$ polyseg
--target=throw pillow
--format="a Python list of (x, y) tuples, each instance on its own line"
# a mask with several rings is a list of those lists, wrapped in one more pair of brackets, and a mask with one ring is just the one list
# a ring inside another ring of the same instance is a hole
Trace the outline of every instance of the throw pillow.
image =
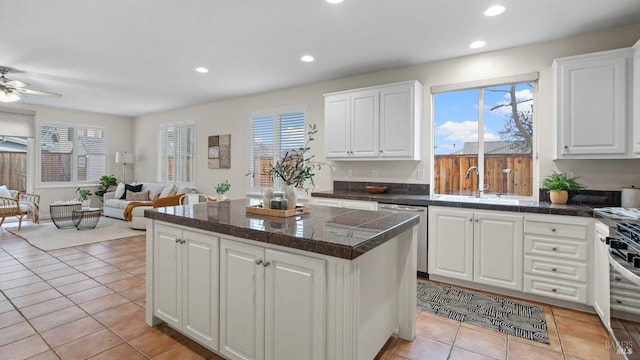
[(115, 191), (114, 198), (117, 199), (121, 199), (124, 194), (125, 190), (125, 184), (121, 183), (119, 183)]
[(0, 197), (11, 198), (12, 198), (11, 194), (8, 189), (5, 185), (1, 185), (0, 188)]
[(164, 188), (158, 197), (158, 198), (162, 198), (166, 197), (171, 196), (174, 191), (175, 185), (169, 185)]
[(124, 200), (131, 201), (149, 201), (149, 191), (141, 191), (139, 192), (126, 192), (126, 199)]
[(141, 192), (143, 184), (133, 185), (126, 184), (125, 186), (125, 190), (124, 194), (119, 198), (122, 199), (126, 199), (126, 194), (129, 192), (135, 192), (133, 193)]
[(164, 188), (164, 184), (155, 184), (151, 183), (153, 184), (145, 184), (147, 185), (143, 187), (149, 191), (149, 199), (152, 201), (158, 198), (160, 194)]

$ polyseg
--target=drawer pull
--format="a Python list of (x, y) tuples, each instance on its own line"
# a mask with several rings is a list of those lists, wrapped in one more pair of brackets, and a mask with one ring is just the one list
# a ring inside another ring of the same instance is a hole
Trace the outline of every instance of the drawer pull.
[(552, 288), (551, 291), (555, 293), (556, 291), (557, 293), (557, 289), (556, 288)]
[(256, 265), (258, 265), (262, 264), (262, 259), (256, 259), (255, 262)]
[(557, 251), (557, 247), (552, 247), (552, 251)]
[(623, 302), (620, 300), (616, 299), (616, 303), (618, 304), (622, 304)]
[(615, 281), (622, 281), (622, 278), (618, 276), (614, 276)]
[(558, 270), (555, 268), (550, 269), (554, 272), (555, 272)]
[(265, 261), (264, 263), (263, 261), (263, 266), (265, 267), (269, 266), (270, 262), (269, 261)]
[(471, 222), (474, 220), (471, 218), (467, 219)]
[(551, 231), (555, 233), (556, 232), (556, 228), (551, 228)]

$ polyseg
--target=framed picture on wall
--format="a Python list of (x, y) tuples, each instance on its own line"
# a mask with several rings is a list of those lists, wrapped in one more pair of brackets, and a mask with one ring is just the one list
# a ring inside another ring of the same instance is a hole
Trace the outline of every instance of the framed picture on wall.
[(230, 140), (231, 134), (225, 135), (214, 135), (208, 137), (208, 167), (212, 169), (225, 168), (230, 168)]

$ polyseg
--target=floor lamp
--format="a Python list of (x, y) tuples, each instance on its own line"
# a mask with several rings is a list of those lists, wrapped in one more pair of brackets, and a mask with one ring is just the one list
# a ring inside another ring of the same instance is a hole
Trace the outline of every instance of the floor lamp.
[(118, 164), (123, 164), (123, 175), (122, 182), (126, 184), (126, 168), (127, 164), (133, 164), (134, 162), (134, 158), (133, 154), (129, 153), (125, 151), (126, 152), (116, 152), (115, 157), (115, 162)]

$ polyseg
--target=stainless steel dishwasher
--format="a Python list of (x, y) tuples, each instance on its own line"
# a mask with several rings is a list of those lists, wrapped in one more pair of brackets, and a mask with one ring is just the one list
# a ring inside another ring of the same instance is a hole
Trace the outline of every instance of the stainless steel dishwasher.
[(378, 209), (382, 211), (407, 212), (416, 213), (420, 213), (420, 222), (418, 226), (417, 261), (417, 266), (418, 276), (424, 277), (428, 278), (427, 268), (427, 243), (428, 239), (427, 224), (427, 216), (428, 212), (426, 207), (409, 206), (403, 205), (379, 203)]

